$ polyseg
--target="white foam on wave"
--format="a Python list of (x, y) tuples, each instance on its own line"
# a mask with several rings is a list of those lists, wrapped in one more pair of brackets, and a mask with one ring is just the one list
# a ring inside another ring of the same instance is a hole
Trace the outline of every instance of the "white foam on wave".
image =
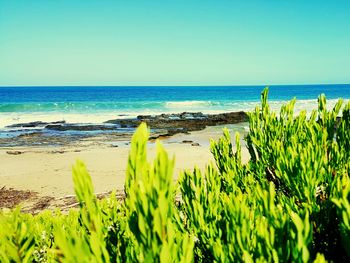
[(52, 113), (48, 112), (28, 113), (17, 113), (0, 113), (0, 129), (10, 125), (21, 123), (26, 123), (38, 121), (47, 122), (64, 121), (68, 123), (88, 123), (97, 124), (102, 123), (108, 120), (120, 118), (129, 118), (134, 116), (132, 116), (109, 112), (110, 113)]
[(165, 103), (165, 106), (168, 108), (189, 108), (205, 106), (209, 106), (213, 103), (210, 101), (201, 101), (195, 100), (193, 101), (169, 101)]
[[(242, 102), (228, 102), (224, 104), (225, 111), (246, 111), (246, 112), (254, 110), (257, 106), (261, 106), (261, 102), (256, 102), (250, 101)], [(294, 111), (295, 114), (299, 114), (303, 110), (307, 112), (307, 114), (311, 114), (312, 110), (317, 110), (318, 106), (318, 100), (316, 99), (311, 100), (310, 98), (306, 100), (297, 100), (295, 104)], [(281, 100), (277, 101), (269, 101), (269, 105), (271, 110), (277, 113), (280, 111), (282, 105), (284, 105), (290, 102), (289, 100)], [(326, 108), (329, 110), (333, 109), (339, 99), (329, 99), (327, 101)], [(345, 99), (343, 102), (343, 106), (350, 101)]]
[[(306, 111), (307, 115), (309, 116), (312, 112), (313, 111), (318, 109), (318, 100), (316, 99), (314, 100), (297, 100), (295, 104), (294, 111), (295, 114), (299, 114), (302, 111)], [(283, 105), (289, 102), (290, 101), (285, 101), (273, 104), (270, 101), (270, 106), (273, 111), (279, 112), (282, 105)], [(327, 110), (332, 110), (339, 100), (337, 99), (328, 99), (326, 105)], [(344, 107), (349, 101), (348, 99), (344, 99), (343, 102), (342, 106)], [(341, 115), (341, 110), (340, 113)]]

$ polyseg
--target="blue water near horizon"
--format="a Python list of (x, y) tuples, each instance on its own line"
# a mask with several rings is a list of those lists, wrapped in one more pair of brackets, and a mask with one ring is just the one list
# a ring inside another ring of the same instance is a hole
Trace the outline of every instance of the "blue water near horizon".
[[(111, 102), (164, 101), (171, 99), (176, 101), (197, 100), (259, 100), (261, 91), (267, 86), (262, 85), (260, 86), (17, 86), (0, 86), (0, 103), (41, 102), (67, 102), (71, 101), (78, 102), (96, 101), (103, 102)], [(269, 100), (288, 100), (294, 97), (298, 99), (315, 99), (319, 94), (324, 93), (327, 97), (332, 99), (341, 97), (350, 98), (350, 84), (333, 84), (329, 85), (322, 84), (318, 85), (275, 85), (269, 86)]]
[[(133, 117), (142, 114), (176, 113), (186, 111), (193, 112), (216, 113), (241, 110), (248, 111), (253, 109), (260, 102), (260, 95), (265, 86), (47, 86), (29, 87), (0, 87), (0, 128), (16, 123), (34, 121), (52, 121), (65, 120), (69, 122), (100, 123), (112, 118), (122, 118)], [(295, 97), (299, 100), (296, 108), (309, 110), (315, 108), (319, 94), (324, 93), (332, 106), (338, 98), (350, 99), (350, 84), (341, 84), (337, 85), (273, 85), (269, 87), (269, 98), (272, 107), (277, 109), (285, 102)]]

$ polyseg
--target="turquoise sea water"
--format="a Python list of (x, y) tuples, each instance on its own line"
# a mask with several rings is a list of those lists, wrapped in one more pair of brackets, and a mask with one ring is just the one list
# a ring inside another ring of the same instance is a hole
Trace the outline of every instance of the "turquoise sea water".
[[(0, 129), (11, 124), (34, 121), (58, 121), (62, 120), (75, 123), (100, 123), (110, 119), (135, 117), (140, 114), (176, 113), (185, 111), (211, 113), (216, 113), (241, 110), (248, 111), (253, 109), (259, 102), (261, 92), (264, 86), (195, 86), (166, 87), (154, 86), (130, 87), (98, 87), (92, 86), (82, 87), (0, 87)], [(317, 96), (323, 92), (328, 98), (330, 108), (338, 98), (350, 99), (350, 85), (297, 85), (295, 86), (271, 86), (269, 98), (273, 109), (278, 109), (283, 103), (295, 97), (299, 100), (296, 106), (297, 111), (304, 109), (309, 111), (317, 106)]]

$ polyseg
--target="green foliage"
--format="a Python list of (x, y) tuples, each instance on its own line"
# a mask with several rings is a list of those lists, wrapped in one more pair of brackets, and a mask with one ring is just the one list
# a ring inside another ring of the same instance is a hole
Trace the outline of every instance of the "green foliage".
[(20, 210), (18, 208), (11, 213), (3, 214), (0, 218), (0, 243), (0, 262), (31, 262), (31, 256), (34, 251), (35, 247), (35, 242), (33, 233), (30, 229), (31, 225), (27, 221), (26, 219), (30, 219), (31, 215), (24, 215), (20, 214)]
[(80, 231), (64, 226), (57, 229), (55, 234), (57, 247), (60, 249), (61, 254), (65, 261), (78, 262), (76, 261), (85, 262), (110, 262), (105, 240), (107, 232), (107, 225), (103, 225), (102, 212), (93, 193), (93, 188), (91, 178), (88, 173), (85, 166), (81, 161), (77, 161), (76, 165), (73, 168), (73, 177), (75, 192), (80, 205), (79, 215), (78, 219), (81, 226)]
[(183, 171), (176, 185), (173, 181), (174, 159), (170, 158), (160, 143), (156, 143), (157, 153), (153, 163), (147, 160), (147, 143), (149, 135), (146, 124), (141, 124), (133, 136), (128, 162), (125, 186), (125, 200), (117, 200), (115, 193), (103, 200), (97, 200), (90, 177), (84, 164), (78, 160), (73, 169), (74, 188), (80, 207), (65, 214), (58, 211), (44, 211), (36, 215), (22, 214), (19, 207), (12, 211), (4, 210), (0, 212), (0, 262), (191, 262), (303, 262), (350, 261), (350, 102), (343, 108), (341, 99), (331, 111), (327, 110), (325, 96), (320, 95), (318, 109), (307, 116), (306, 112), (294, 113), (295, 99), (283, 106), (278, 114), (271, 111), (268, 104), (268, 89), (262, 92), (262, 104), (249, 114), (249, 132), (245, 139), (251, 158), (246, 164), (242, 162), (240, 136), (236, 133), (236, 141), (232, 143), (228, 129), (218, 141), (211, 141), (211, 149), (216, 165), (210, 164), (203, 170)]
[(126, 203), (128, 223), (129, 228), (133, 235), (134, 239), (134, 254), (132, 258), (140, 262), (189, 262), (192, 258), (192, 252), (193, 243), (189, 236), (179, 230), (174, 220), (178, 212), (174, 206), (173, 189), (172, 184), (174, 160), (169, 160), (168, 156), (160, 143), (157, 143), (157, 156), (152, 166), (147, 162), (146, 145), (148, 134), (146, 124), (141, 124), (133, 137), (133, 143), (128, 163), (126, 181)]
[(338, 189), (342, 189), (338, 192), (339, 196), (331, 200), (336, 204), (336, 205), (338, 209), (338, 214), (340, 218), (340, 229), (343, 240), (343, 245), (349, 257), (350, 257), (350, 181), (348, 176), (338, 180)]
[[(338, 259), (343, 257), (344, 253), (341, 247), (339, 237), (339, 228), (333, 228), (340, 223), (335, 215), (337, 209), (332, 202), (332, 198), (339, 193), (340, 189), (337, 185), (337, 179), (342, 178), (348, 174), (346, 167), (349, 163), (348, 139), (350, 134), (348, 114), (350, 103), (343, 109), (341, 121), (337, 117), (340, 112), (342, 103), (341, 99), (331, 111), (326, 111), (326, 99), (322, 94), (319, 98), (319, 105), (318, 112), (313, 112), (308, 120), (305, 112), (301, 112), (297, 117), (294, 116), (293, 109), (295, 100), (282, 107), (279, 116), (271, 112), (267, 103), (267, 88), (262, 94), (262, 110), (257, 109), (249, 115), (250, 131), (247, 136), (248, 148), (253, 157), (251, 163), (256, 170), (265, 171), (264, 178), (274, 183), (278, 192), (277, 199), (288, 205), (290, 209), (299, 214), (306, 211), (310, 214), (310, 221), (313, 227), (313, 242), (310, 248), (313, 253), (320, 252), (331, 258)], [(257, 181), (263, 181), (260, 175), (256, 175)]]

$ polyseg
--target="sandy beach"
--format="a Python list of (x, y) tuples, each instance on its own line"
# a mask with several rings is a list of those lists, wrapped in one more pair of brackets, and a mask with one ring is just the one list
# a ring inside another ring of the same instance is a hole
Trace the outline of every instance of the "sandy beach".
[[(0, 149), (0, 187), (12, 188), (18, 190), (28, 190), (37, 192), (38, 197), (47, 197), (60, 198), (65, 196), (74, 194), (72, 179), (72, 167), (77, 159), (84, 161), (92, 178), (96, 193), (106, 192), (113, 190), (122, 190), (124, 185), (126, 167), (129, 150), (129, 141), (121, 142), (117, 145), (111, 145), (107, 142), (95, 141), (91, 140), (75, 145), (69, 145), (65, 147), (12, 147)], [(189, 134), (178, 134), (169, 138), (161, 140), (170, 156), (175, 156), (174, 180), (185, 169), (192, 169), (196, 166), (202, 169), (209, 163), (214, 161), (210, 151), (209, 143), (210, 138), (217, 139), (222, 135), (222, 126), (216, 127), (208, 127), (201, 131), (192, 132)], [(155, 155), (155, 142), (150, 142), (148, 146), (149, 160), (151, 161)], [(229, 125), (231, 131), (242, 131), (243, 124)], [(243, 151), (243, 159), (247, 161), (249, 154), (245, 148)]]

